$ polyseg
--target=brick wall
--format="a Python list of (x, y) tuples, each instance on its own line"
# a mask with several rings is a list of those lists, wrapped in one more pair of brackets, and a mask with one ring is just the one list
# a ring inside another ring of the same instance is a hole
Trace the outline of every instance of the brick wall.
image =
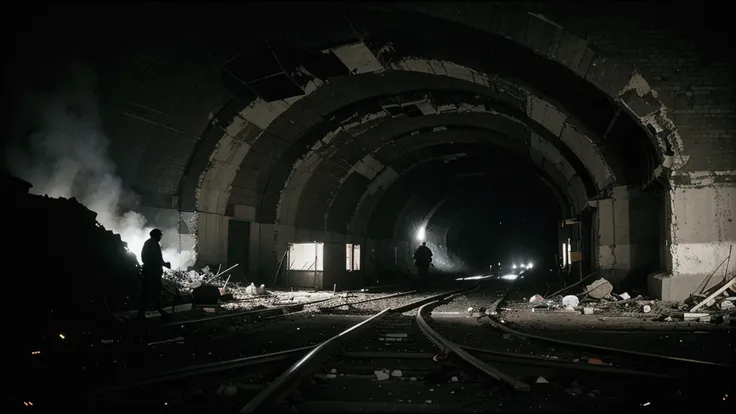
[(727, 28), (722, 16), (708, 15), (698, 8), (657, 4), (621, 3), (614, 5), (590, 4), (575, 2), (574, 11), (564, 5), (532, 4), (524, 6), (542, 14), (574, 33), (589, 40), (593, 45), (621, 62), (634, 64), (659, 94), (659, 98), (670, 108), (673, 119), (679, 129), (689, 160), (683, 171), (717, 170), (722, 171), (733, 170), (736, 157), (736, 109), (732, 59), (728, 54), (727, 36), (724, 32)]

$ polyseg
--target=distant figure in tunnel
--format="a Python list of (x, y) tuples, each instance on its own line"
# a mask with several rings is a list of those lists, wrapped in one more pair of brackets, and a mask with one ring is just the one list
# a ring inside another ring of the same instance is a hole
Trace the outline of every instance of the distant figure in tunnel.
[(142, 289), (138, 314), (138, 318), (145, 318), (145, 311), (150, 300), (158, 311), (163, 316), (168, 316), (168, 313), (164, 311), (161, 305), (161, 284), (163, 273), (162, 267), (171, 268), (171, 263), (163, 261), (161, 248), (159, 244), (163, 236), (161, 230), (157, 229), (153, 229), (149, 234), (150, 238), (145, 242), (142, 251), (141, 256), (143, 264), (142, 271)]
[(429, 269), (432, 259), (433, 254), (431, 250), (426, 246), (426, 242), (422, 242), (421, 246), (417, 248), (413, 256), (414, 261), (418, 271), (418, 285), (420, 289), (425, 288), (428, 283), (428, 273)]

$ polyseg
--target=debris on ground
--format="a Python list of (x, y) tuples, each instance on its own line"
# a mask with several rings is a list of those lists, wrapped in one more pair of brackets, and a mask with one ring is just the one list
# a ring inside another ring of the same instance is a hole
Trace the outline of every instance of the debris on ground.
[(585, 288), (585, 293), (591, 297), (595, 299), (602, 299), (608, 297), (613, 291), (613, 285), (609, 281), (604, 278), (599, 278), (593, 282)]
[(539, 303), (544, 302), (545, 299), (540, 295), (536, 294), (529, 299), (529, 303)]
[(517, 303), (503, 310), (531, 310), (531, 312), (552, 313), (567, 313), (576, 312), (580, 315), (612, 316), (642, 318), (660, 322), (679, 321), (689, 322), (732, 323), (736, 309), (736, 297), (727, 297), (728, 289), (734, 286), (730, 281), (718, 284), (705, 294), (692, 295), (690, 299), (683, 302), (661, 301), (648, 298), (637, 292), (614, 292), (612, 284), (604, 278), (599, 278), (586, 286), (579, 288), (582, 293), (562, 295), (559, 293), (570, 290), (571, 286), (545, 296), (535, 294), (523, 303)]
[(568, 295), (562, 298), (562, 305), (565, 307), (574, 307), (578, 306), (580, 302), (577, 296), (575, 295)]

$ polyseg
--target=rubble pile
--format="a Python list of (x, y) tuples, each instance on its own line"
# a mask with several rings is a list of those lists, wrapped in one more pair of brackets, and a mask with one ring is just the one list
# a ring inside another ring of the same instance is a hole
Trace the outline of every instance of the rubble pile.
[(685, 302), (670, 302), (654, 300), (638, 293), (634, 298), (628, 292), (618, 293), (613, 293), (613, 285), (604, 278), (600, 278), (582, 288), (582, 292), (577, 294), (562, 294), (566, 291), (571, 290), (572, 286), (558, 291), (544, 297), (538, 294), (532, 295), (525, 304), (518, 304), (517, 307), (529, 309), (533, 312), (573, 312), (585, 315), (604, 314), (614, 316), (645, 317), (659, 321), (716, 322), (733, 321), (736, 314), (736, 296), (729, 296), (729, 290), (734, 287), (734, 279), (726, 280), (718, 284), (703, 294), (693, 294)]
[(231, 295), (234, 300), (249, 298), (256, 296), (270, 296), (264, 285), (257, 286), (253, 283), (246, 285), (239, 283), (230, 281), (230, 278), (225, 271), (214, 273), (209, 266), (206, 266), (199, 271), (191, 267), (186, 270), (165, 271), (164, 279), (177, 286), (180, 292), (186, 294), (190, 294), (196, 289), (203, 286), (213, 286), (219, 288), (222, 296)]
[(124, 309), (137, 299), (139, 287), (139, 266), (135, 256), (129, 252), (120, 237), (97, 223), (96, 214), (74, 199), (54, 198), (29, 194), (30, 185), (13, 177), (4, 176), (2, 182), (12, 187), (10, 213), (17, 223), (17, 229), (8, 245), (13, 271), (12, 276), (25, 293), (33, 298), (33, 306), (43, 308), (34, 313), (42, 315), (51, 311), (55, 318), (70, 318), (85, 317), (92, 320), (115, 309)]

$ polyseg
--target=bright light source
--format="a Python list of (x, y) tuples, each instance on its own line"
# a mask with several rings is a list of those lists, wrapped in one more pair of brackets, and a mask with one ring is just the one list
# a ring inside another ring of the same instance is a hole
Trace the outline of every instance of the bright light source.
[(533, 266), (532, 262), (531, 264), (530, 262), (527, 266), (527, 269), (531, 269)]
[(420, 227), (417, 232), (417, 234), (416, 236), (418, 241), (424, 241), (425, 237), (425, 229), (422, 227)]
[(511, 280), (515, 280), (518, 276), (514, 274), (507, 274), (502, 276), (502, 279)]
[(501, 263), (499, 261), (498, 266), (501, 266)]
[(516, 269), (517, 267), (517, 265), (516, 264), (512, 264), (512, 269)]
[(522, 268), (522, 269), (527, 267), (523, 264), (520, 264), (520, 268)]

